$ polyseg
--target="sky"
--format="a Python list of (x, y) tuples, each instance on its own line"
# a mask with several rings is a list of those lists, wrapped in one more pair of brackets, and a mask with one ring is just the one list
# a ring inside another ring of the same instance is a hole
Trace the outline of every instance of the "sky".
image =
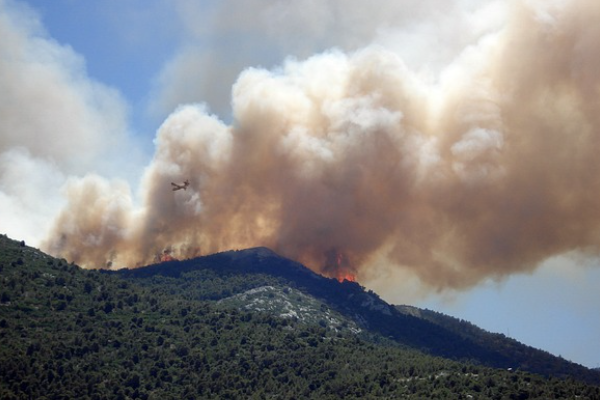
[[(402, 2), (347, 0), (140, 1), (0, 0), (0, 209), (0, 232), (91, 268), (131, 267), (152, 261), (157, 252), (186, 257), (234, 248), (266, 245), (329, 276), (349, 274), (393, 304), (410, 304), (443, 312), (592, 368), (600, 365), (600, 259), (600, 181), (595, 150), (600, 139), (600, 81), (595, 74), (600, 66), (600, 6), (588, 1), (407, 0)], [(169, 182), (190, 179), (190, 190), (173, 192)]]

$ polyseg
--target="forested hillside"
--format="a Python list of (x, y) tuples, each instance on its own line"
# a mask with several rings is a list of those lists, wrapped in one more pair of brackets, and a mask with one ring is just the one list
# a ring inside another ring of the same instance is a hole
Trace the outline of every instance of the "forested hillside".
[[(600, 374), (584, 367), (523, 344), (503, 335), (486, 332), (465, 321), (461, 322), (438, 313), (413, 307), (392, 306), (381, 299), (377, 294), (362, 287), (358, 283), (326, 278), (315, 273), (298, 263), (280, 256), (264, 247), (237, 251), (230, 251), (184, 261), (173, 261), (135, 270), (121, 270), (115, 273), (139, 284), (152, 286), (164, 292), (204, 300), (219, 300), (231, 303), (230, 296), (267, 285), (287, 289), (288, 293), (270, 290), (262, 291), (264, 300), (261, 304), (254, 294), (254, 299), (242, 307), (253, 310), (265, 310), (265, 304), (271, 304), (274, 309), (283, 309), (278, 315), (285, 315), (292, 308), (298, 310), (301, 306), (292, 307), (297, 293), (306, 294), (319, 301), (321, 307), (313, 307), (312, 322), (319, 321), (324, 325), (329, 319), (342, 320), (342, 325), (362, 329), (362, 335), (373, 334), (390, 339), (396, 343), (431, 355), (506, 369), (521, 369), (547, 376), (564, 377), (574, 376), (589, 383), (600, 384)], [(277, 308), (272, 303), (280, 303)], [(272, 297), (267, 299), (266, 292)]]
[[(108, 273), (86, 270), (2, 236), (0, 244), (0, 399), (214, 399), (277, 398), (281, 399), (394, 398), (528, 398), (600, 398), (600, 388), (571, 379), (546, 378), (521, 371), (509, 371), (435, 357), (383, 337), (376, 332), (368, 334), (339, 310), (331, 309), (322, 301), (296, 287), (280, 287), (278, 278), (266, 273), (238, 277), (225, 269), (221, 274), (215, 269), (189, 269), (187, 273), (205, 277), (184, 280), (175, 267), (172, 274), (155, 274), (146, 269), (147, 278), (134, 277), (131, 273)], [(280, 299), (280, 308), (259, 310), (263, 294), (268, 299)], [(320, 315), (316, 321), (289, 312), (306, 308), (306, 315)], [(288, 306), (284, 296), (294, 297), (296, 302)], [(249, 293), (252, 288), (265, 288)]]
[(513, 367), (537, 372), (547, 376), (557, 376), (561, 377), (576, 376), (580, 379), (596, 384), (600, 384), (600, 375), (597, 370), (592, 370), (553, 355), (548, 352), (528, 346), (502, 334), (488, 332), (476, 326), (468, 321), (457, 319), (435, 311), (408, 306), (395, 306), (398, 310), (405, 314), (411, 315), (458, 335), (462, 340), (470, 342), (477, 346), (493, 348), (496, 354), (512, 363)]

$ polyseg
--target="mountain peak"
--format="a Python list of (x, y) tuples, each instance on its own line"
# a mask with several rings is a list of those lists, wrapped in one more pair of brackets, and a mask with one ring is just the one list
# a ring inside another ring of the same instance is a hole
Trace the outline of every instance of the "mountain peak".
[[(62, 373), (43, 370), (58, 364), (61, 371), (81, 370), (89, 365), (111, 365), (109, 370), (99, 370), (74, 388), (73, 397), (86, 397), (90, 379), (100, 379), (107, 374), (123, 377), (123, 384), (132, 392), (146, 390), (140, 379), (164, 385), (177, 364), (183, 366), (177, 376), (191, 376), (190, 387), (202, 387), (220, 377), (214, 373), (224, 359), (232, 361), (221, 370), (224, 386), (235, 379), (238, 366), (241, 376), (259, 370), (257, 377), (279, 379), (270, 383), (257, 381), (257, 387), (282, 387), (284, 376), (295, 377), (299, 367), (310, 384), (327, 375), (328, 386), (344, 368), (357, 365), (357, 373), (344, 374), (339, 387), (348, 387), (348, 376), (359, 376), (360, 383), (379, 382), (385, 376), (401, 384), (387, 395), (409, 389), (404, 383), (434, 383), (449, 376), (456, 383), (465, 379), (481, 388), (486, 376), (502, 374), (507, 378), (489, 380), (495, 388), (507, 381), (513, 387), (515, 377), (524, 376), (520, 370), (533, 371), (547, 376), (568, 377), (594, 384), (600, 382), (598, 373), (496, 334), (489, 334), (467, 323), (430, 311), (408, 306), (392, 307), (376, 294), (353, 282), (341, 282), (318, 275), (302, 265), (262, 247), (220, 253), (183, 261), (171, 261), (131, 270), (107, 271), (87, 271), (0, 235), (0, 270), (7, 285), (0, 290), (0, 335), (9, 345), (0, 357), (0, 383), (9, 382), (10, 386), (0, 386), (0, 393), (8, 387), (30, 390), (39, 387), (48, 393), (63, 389)], [(538, 391), (555, 381), (527, 378), (522, 389), (535, 390), (539, 398), (553, 396)], [(65, 326), (68, 332), (80, 332), (82, 327), (93, 334), (78, 335), (75, 340), (64, 342)], [(583, 398), (598, 398), (598, 389), (580, 386)], [(315, 394), (314, 398), (345, 397), (337, 390)], [(290, 371), (278, 377), (260, 372), (266, 368), (275, 371)], [(322, 365), (332, 365), (331, 374), (323, 375)], [(403, 366), (407, 371), (393, 373), (391, 366)], [(459, 364), (455, 361), (473, 360), (477, 365)], [(20, 385), (23, 376), (36, 384)], [(435, 363), (428, 371), (423, 369), (424, 362)], [(455, 375), (448, 375), (448, 365), (454, 366)], [(293, 381), (285, 389), (296, 388), (299, 382)], [(37, 393), (15, 397), (40, 397)], [(387, 385), (373, 385), (379, 392)], [(491, 371), (486, 367), (498, 367), (500, 372)], [(364, 387), (351, 387), (353, 393)], [(375, 398), (362, 391), (362, 397)], [(62, 384), (55, 386), (48, 377)], [(37, 329), (19, 329), (31, 325)], [(29, 356), (27, 364), (19, 361)], [(156, 384), (147, 390), (158, 390)]]
[(258, 246), (260, 247), (255, 247), (246, 249), (236, 250), (230, 250), (220, 254), (225, 254), (234, 258), (242, 258), (246, 257), (255, 256), (261, 258), (270, 258), (274, 257), (281, 258), (283, 257), (281, 256), (269, 248), (262, 246)]
[[(223, 304), (237, 304), (237, 308), (246, 308), (268, 310), (279, 316), (296, 313), (300, 317), (299, 310), (305, 308), (309, 301), (297, 302), (298, 297), (309, 296), (315, 299), (316, 309), (315, 315), (325, 315), (330, 312), (341, 316), (362, 331), (372, 333), (431, 355), (458, 360), (474, 360), (485, 365), (500, 368), (520, 368), (550, 376), (577, 376), (590, 382), (599, 382), (597, 374), (580, 366), (567, 362), (498, 334), (491, 334), (473, 326), (430, 311), (411, 306), (391, 306), (376, 294), (355, 282), (346, 281), (340, 282), (334, 278), (325, 278), (299, 263), (284, 257), (265, 247), (257, 247), (242, 250), (233, 250), (179, 262), (149, 267), (131, 271), (131, 277), (146, 277), (157, 274), (183, 278), (179, 282), (186, 282), (186, 287), (193, 287), (200, 299), (223, 300)], [(206, 293), (203, 279), (207, 276), (229, 287)], [(173, 291), (177, 292), (179, 283), (173, 281)], [(302, 292), (303, 296), (295, 295)]]

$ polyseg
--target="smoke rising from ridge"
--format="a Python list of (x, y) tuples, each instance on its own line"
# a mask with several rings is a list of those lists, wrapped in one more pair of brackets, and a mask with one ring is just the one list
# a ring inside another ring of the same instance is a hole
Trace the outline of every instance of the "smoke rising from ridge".
[(126, 158), (120, 148), (128, 146), (127, 121), (127, 106), (117, 91), (90, 79), (85, 72), (85, 61), (70, 48), (59, 44), (48, 36), (34, 11), (21, 3), (8, 0), (0, 0), (0, 104), (0, 229), (28, 242), (39, 241), (41, 232), (47, 232), (52, 224), (52, 217), (57, 215), (64, 205), (59, 189), (69, 177), (93, 170), (107, 174), (129, 168), (128, 160), (135, 159), (135, 151), (127, 150)]
[[(179, 258), (235, 248), (263, 245), (329, 273), (332, 252), (344, 254), (345, 266), (360, 276), (366, 268), (371, 273), (383, 262), (418, 276), (421, 281), (436, 289), (469, 287), (489, 277), (496, 278), (531, 270), (551, 256), (577, 251), (597, 256), (600, 250), (599, 159), (596, 154), (600, 138), (600, 81), (596, 72), (600, 67), (600, 31), (600, 6), (591, 2), (510, 2), (506, 24), (498, 32), (482, 34), (478, 41), (465, 48), (432, 82), (383, 45), (373, 45), (354, 51), (328, 51), (301, 61), (289, 58), (278, 70), (245, 69), (232, 88), (233, 124), (226, 124), (201, 105), (182, 105), (165, 120), (156, 136), (156, 153), (142, 180), (142, 207), (134, 206), (129, 188), (122, 181), (108, 181), (95, 175), (69, 181), (68, 201), (44, 247), (51, 252), (90, 267), (130, 267), (154, 261), (154, 256), (168, 247)], [(171, 192), (169, 182), (191, 181), (188, 190)]]

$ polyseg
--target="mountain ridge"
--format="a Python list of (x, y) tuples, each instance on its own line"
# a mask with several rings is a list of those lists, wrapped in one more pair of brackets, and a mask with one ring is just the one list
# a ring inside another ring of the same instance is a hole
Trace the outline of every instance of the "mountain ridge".
[[(288, 284), (326, 303), (328, 307), (345, 316), (362, 329), (375, 332), (400, 344), (433, 355), (462, 361), (469, 360), (496, 368), (521, 369), (549, 376), (565, 377), (576, 376), (600, 385), (600, 375), (585, 367), (552, 355), (548, 352), (525, 345), (504, 335), (488, 332), (468, 322), (463, 322), (433, 311), (420, 309), (415, 313), (416, 307), (391, 305), (382, 299), (374, 292), (363, 287), (359, 283), (347, 281), (340, 282), (333, 278), (324, 277), (295, 261), (286, 258), (265, 247), (228, 251), (182, 261), (171, 261), (150, 266), (145, 269), (120, 270), (115, 273), (125, 276), (139, 276), (151, 273), (163, 273), (169, 275), (200, 269), (218, 270), (222, 273), (269, 274), (282, 278)], [(229, 297), (225, 292), (221, 298)]]
[[(370, 314), (392, 318), (400, 312), (357, 284), (320, 277), (302, 265), (265, 251), (224, 252), (199, 259), (167, 263), (138, 270), (120, 271), (86, 270), (0, 234), (0, 398), (162, 399), (273, 398), (357, 399), (374, 398), (600, 398), (600, 387), (583, 383), (585, 376), (569, 375), (567, 379), (546, 378), (523, 371), (488, 367), (481, 363), (460, 361), (430, 355), (417, 348), (384, 335)], [(408, 330), (419, 332), (419, 327), (434, 328), (433, 324), (420, 326), (411, 319), (403, 319)], [(320, 295), (314, 295), (305, 290), (307, 286)]]

